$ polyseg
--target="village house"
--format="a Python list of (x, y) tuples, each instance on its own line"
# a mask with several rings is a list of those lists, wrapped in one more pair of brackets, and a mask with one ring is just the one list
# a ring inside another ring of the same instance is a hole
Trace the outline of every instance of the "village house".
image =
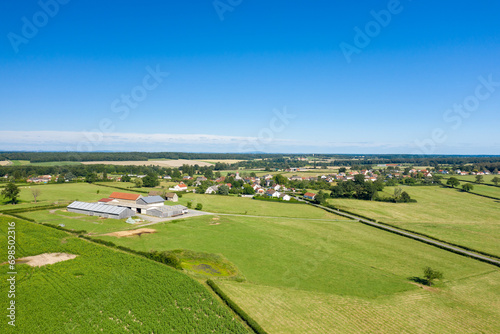
[(266, 191), (266, 196), (274, 198), (279, 198), (280, 194), (279, 192), (273, 189), (270, 189)]
[(186, 191), (188, 189), (187, 185), (183, 184), (185, 183), (182, 183), (182, 182), (178, 184), (172, 188), (169, 188), (169, 190), (178, 191)]
[(308, 192), (307, 191), (304, 195), (304, 198), (311, 200), (314, 200), (316, 196), (316, 194)]
[(165, 196), (165, 198), (167, 201), (178, 202), (178, 195), (175, 193), (166, 193)]

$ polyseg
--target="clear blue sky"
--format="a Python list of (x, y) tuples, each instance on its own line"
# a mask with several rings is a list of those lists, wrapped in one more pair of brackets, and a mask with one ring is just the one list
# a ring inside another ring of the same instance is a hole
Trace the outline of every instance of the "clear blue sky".
[[(500, 154), (499, 128), (500, 124), (500, 3), (496, 1), (295, 1), (220, 0), (215, 1), (64, 1), (55, 8), (52, 0), (40, 1), (50, 5), (44, 10), (38, 1), (5, 0), (0, 2), (0, 150), (118, 150), (224, 152), (255, 151), (276, 152)], [(148, 76), (148, 69), (169, 73), (157, 84)], [(448, 108), (468, 102), (469, 112), (460, 114)], [(121, 98), (133, 92), (138, 99), (128, 108)], [(356, 40), (357, 31), (368, 32), (369, 41)], [(292, 116), (284, 123), (275, 113), (285, 111)], [(373, 12), (382, 13), (383, 24), (376, 23)], [(346, 57), (346, 45), (355, 52)], [(479, 78), (495, 83), (486, 86)], [(145, 78), (149, 91), (142, 85)], [(31, 24), (39, 31), (29, 30)]]

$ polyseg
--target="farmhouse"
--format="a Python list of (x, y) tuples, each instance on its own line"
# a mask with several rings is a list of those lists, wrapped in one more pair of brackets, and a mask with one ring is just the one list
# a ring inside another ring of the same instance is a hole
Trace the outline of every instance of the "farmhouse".
[(216, 185), (214, 186), (208, 187), (206, 191), (205, 190), (205, 194), (212, 194), (217, 193), (218, 189), (218, 186)]
[(134, 211), (130, 209), (123, 207), (113, 206), (96, 203), (89, 203), (76, 201), (67, 206), (67, 211), (70, 212), (77, 213), (92, 216), (97, 216), (105, 218), (120, 219), (128, 218), (134, 215)]
[(169, 190), (178, 191), (186, 191), (188, 187), (183, 183), (181, 181), (181, 183), (172, 188), (169, 188)]
[(185, 207), (181, 205), (175, 205), (173, 206), (167, 206), (155, 207), (147, 210), (147, 214), (153, 216), (163, 218), (172, 217), (182, 215), (188, 212), (186, 207)]
[(308, 192), (307, 191), (304, 195), (304, 198), (312, 200), (314, 200), (316, 196), (316, 194)]

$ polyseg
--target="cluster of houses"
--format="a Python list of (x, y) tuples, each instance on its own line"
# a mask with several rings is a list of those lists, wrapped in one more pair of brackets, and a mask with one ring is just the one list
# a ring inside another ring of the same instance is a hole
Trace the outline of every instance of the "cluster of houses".
[[(172, 205), (174, 206), (165, 205), (165, 199), (159, 195), (145, 196), (138, 194), (129, 193), (113, 192), (109, 197), (100, 199), (97, 203), (89, 203), (76, 201), (67, 206), (67, 210), (71, 212), (106, 218), (121, 219), (128, 218), (138, 213), (163, 218), (172, 217), (182, 215), (188, 212), (187, 208), (181, 205)], [(177, 196), (175, 193), (170, 200), (174, 201)]]
[(48, 183), (52, 180), (52, 176), (50, 175), (43, 175), (41, 176), (35, 177), (31, 177), (26, 180), (27, 183)]

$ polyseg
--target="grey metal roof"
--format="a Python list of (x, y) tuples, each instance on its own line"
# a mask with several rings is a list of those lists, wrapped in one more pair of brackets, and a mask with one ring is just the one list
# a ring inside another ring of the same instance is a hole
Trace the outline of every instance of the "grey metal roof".
[(127, 208), (109, 205), (104, 204), (92, 203), (82, 202), (76, 201), (72, 203), (66, 208), (75, 209), (88, 211), (99, 212), (97, 213), (115, 214), (119, 214), (126, 210), (127, 210)]
[(143, 197), (139, 199), (138, 200), (138, 201), (141, 200), (145, 202), (146, 204), (150, 204), (164, 202), (165, 200), (160, 196), (157, 195), (153, 196)]
[(175, 205), (173, 206), (165, 206), (155, 207), (148, 210), (148, 211), (157, 210), (163, 212), (175, 211), (187, 209), (185, 206), (179, 205)]

